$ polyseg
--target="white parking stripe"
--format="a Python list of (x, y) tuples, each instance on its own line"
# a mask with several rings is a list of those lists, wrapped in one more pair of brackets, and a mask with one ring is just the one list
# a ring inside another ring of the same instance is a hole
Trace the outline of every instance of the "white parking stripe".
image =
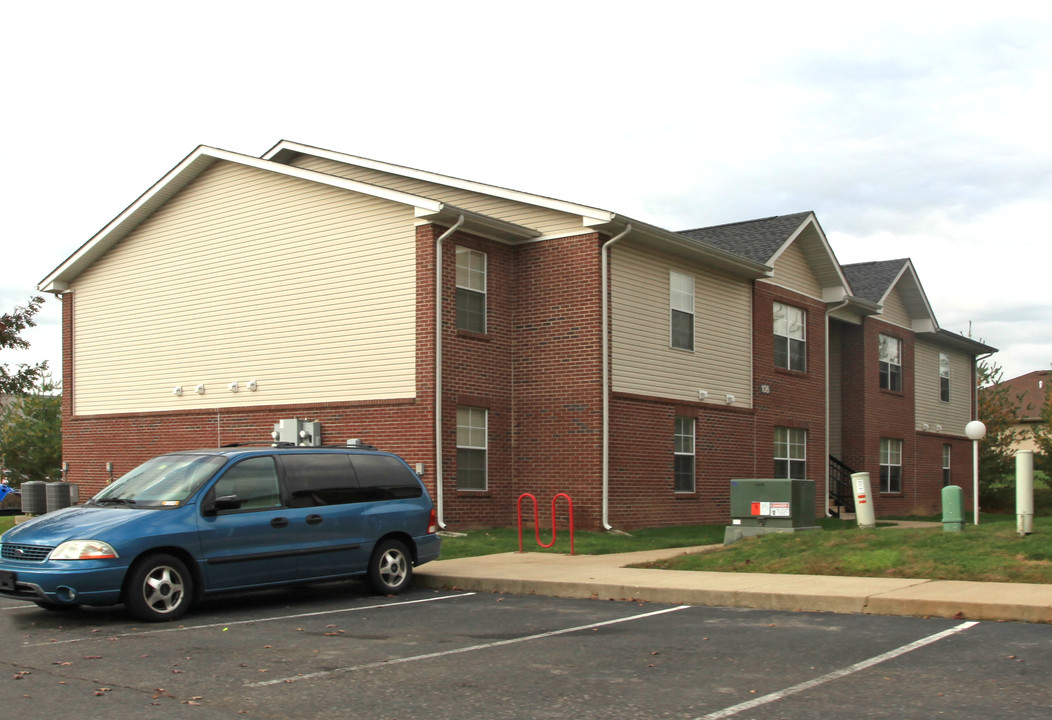
[[(271, 622), (368, 610), (389, 608), (450, 599), (454, 599), (472, 596), (475, 592), (468, 592), (459, 594), (356, 607), (280, 616), (189, 626), (166, 627), (150, 630), (144, 630), (113, 635), (105, 635), (105, 639), (124, 638), (163, 633), (186, 632), (205, 629), (222, 628), (241, 625)], [(26, 643), (21, 647), (35, 647), (68, 644), (100, 639), (101, 632), (93, 637), (77, 638), (66, 640), (50, 641), (38, 643)]]
[(633, 621), (685, 609), (692, 606), (681, 605), (647, 613), (584, 625), (506, 640), (414, 656), (379, 661), (361, 665), (287, 677), (260, 682), (246, 684), (245, 687), (261, 687), (354, 672), (368, 669), (412, 662), (477, 651), (551, 637), (605, 626)]
[(967, 622), (847, 667), (768, 695), (745, 702), (702, 716), (696, 720), (716, 720), (729, 717), (750, 709), (784, 698), (860, 671), (900, 656), (975, 626), (978, 622)]

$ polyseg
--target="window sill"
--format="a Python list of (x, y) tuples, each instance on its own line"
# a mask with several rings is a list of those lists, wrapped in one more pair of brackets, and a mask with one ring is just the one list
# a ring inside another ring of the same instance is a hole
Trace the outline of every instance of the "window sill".
[(775, 366), (774, 371), (779, 374), (782, 374), (797, 377), (806, 377), (810, 374), (805, 370), (792, 370), (792, 369)]
[(457, 329), (457, 337), (475, 340), (485, 341), (487, 342), (491, 340), (491, 337), (489, 333), (480, 333), (473, 331)]

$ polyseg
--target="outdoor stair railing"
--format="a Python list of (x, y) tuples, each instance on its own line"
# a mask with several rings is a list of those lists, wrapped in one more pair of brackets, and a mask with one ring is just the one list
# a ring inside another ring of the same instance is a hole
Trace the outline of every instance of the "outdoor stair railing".
[(844, 512), (851, 513), (855, 512), (854, 490), (850, 478), (855, 471), (834, 456), (829, 456), (829, 471), (830, 485), (829, 496), (833, 501), (835, 508), (830, 511), (836, 517), (840, 517), (842, 507)]

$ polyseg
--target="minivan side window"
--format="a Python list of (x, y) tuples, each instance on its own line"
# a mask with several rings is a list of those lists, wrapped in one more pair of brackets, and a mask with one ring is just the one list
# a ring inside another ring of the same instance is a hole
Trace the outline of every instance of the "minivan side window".
[(241, 461), (229, 468), (217, 482), (214, 489), (215, 497), (234, 496), (240, 501), (239, 510), (251, 510), (275, 508), (282, 506), (276, 469), (272, 457), (254, 457)]
[(292, 507), (297, 508), (353, 503), (361, 501), (361, 494), (347, 455), (334, 453), (282, 454), (281, 459), (285, 472)]
[(416, 498), (422, 496), (423, 492), (420, 482), (408, 467), (401, 461), (393, 456), (383, 455), (353, 455), (352, 461), (366, 502), (385, 500)]

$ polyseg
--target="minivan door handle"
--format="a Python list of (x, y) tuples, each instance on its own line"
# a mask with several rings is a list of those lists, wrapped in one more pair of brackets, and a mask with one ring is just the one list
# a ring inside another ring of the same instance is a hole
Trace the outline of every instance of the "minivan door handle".
[(306, 517), (306, 523), (309, 525), (315, 525), (320, 524), (323, 520), (323, 516), (316, 514), (311, 514)]
[(275, 528), (283, 528), (288, 526), (289, 522), (287, 518), (281, 517), (277, 517), (270, 520), (270, 525)]

